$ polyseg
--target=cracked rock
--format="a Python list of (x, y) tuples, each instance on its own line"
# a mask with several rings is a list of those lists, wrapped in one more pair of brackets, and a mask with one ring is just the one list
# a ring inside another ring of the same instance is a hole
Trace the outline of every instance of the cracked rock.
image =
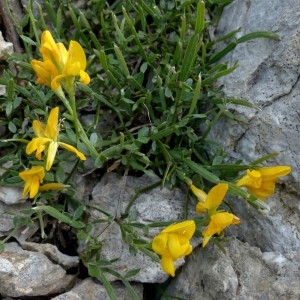
[(300, 274), (299, 270), (300, 266), (300, 254), (296, 252), (281, 253), (275, 252), (263, 253), (257, 248), (233, 238), (229, 238), (223, 245), (227, 253), (223, 253), (216, 245), (211, 245), (203, 249), (199, 248), (194, 251), (187, 259), (187, 264), (183, 266), (181, 273), (176, 277), (172, 281), (165, 292), (169, 297), (163, 299), (168, 299), (173, 296), (184, 299), (195, 300), (199, 299), (204, 300), (218, 299), (219, 300), (234, 300), (275, 299), (279, 299), (284, 300), (300, 298)]
[[(161, 266), (150, 258), (141, 252), (133, 253), (127, 244), (123, 240), (119, 224), (112, 222), (109, 224), (105, 222), (95, 224), (95, 228), (93, 235), (103, 242), (101, 252), (103, 259), (110, 260), (118, 258), (119, 259), (110, 266), (116, 271), (123, 275), (129, 271), (135, 269), (140, 269), (139, 273), (129, 279), (133, 281), (144, 282), (164, 282), (169, 276), (163, 272)], [(148, 224), (153, 222), (170, 221), (174, 222), (183, 220), (184, 207), (185, 203), (185, 193), (179, 189), (168, 190), (165, 186), (162, 190), (160, 185), (148, 191), (141, 193), (135, 200), (131, 207), (128, 215), (126, 221), (144, 224)], [(138, 189), (144, 188), (160, 180), (158, 177), (152, 178), (146, 176), (138, 177), (127, 176), (125, 182), (123, 178), (113, 173), (106, 173), (92, 191), (92, 199), (90, 203), (93, 207), (98, 207), (113, 215), (120, 215), (124, 214), (126, 207)], [(149, 232), (144, 232), (136, 228), (142, 238), (148, 242), (163, 228), (149, 228)], [(91, 216), (89, 222), (107, 218), (104, 214), (93, 208), (90, 212)], [(175, 266), (178, 267), (185, 263), (183, 258), (175, 262)], [(195, 216), (194, 207), (190, 206), (189, 216)], [(200, 239), (191, 241), (194, 246), (200, 243)]]
[(59, 265), (53, 263), (42, 253), (24, 250), (15, 243), (9, 243), (5, 245), (5, 250), (0, 253), (0, 293), (2, 296), (13, 297), (23, 297), (42, 296), (60, 293), (69, 289), (73, 284), (75, 276), (71, 275), (67, 275), (65, 270)]
[[(91, 278), (89, 278), (84, 280), (79, 283), (71, 290), (67, 292), (56, 297), (52, 298), (52, 300), (88, 300), (97, 299), (106, 300), (110, 300), (105, 288), (100, 282)], [(112, 285), (115, 293), (118, 300), (131, 300), (132, 298), (128, 291), (121, 283), (117, 282), (113, 282)], [(131, 284), (139, 296), (140, 299), (143, 299), (143, 288), (142, 284)]]

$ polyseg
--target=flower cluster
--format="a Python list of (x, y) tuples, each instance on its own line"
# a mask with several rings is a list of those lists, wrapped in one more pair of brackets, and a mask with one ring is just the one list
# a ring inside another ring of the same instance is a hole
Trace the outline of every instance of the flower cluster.
[(42, 33), (40, 51), (42, 55), (43, 61), (36, 60), (32, 60), (31, 64), (38, 77), (37, 79), (37, 83), (43, 84), (51, 88), (55, 93), (62, 93), (62, 87), (69, 92), (73, 89), (75, 77), (79, 76), (82, 83), (86, 85), (90, 82), (90, 76), (85, 72), (86, 64), (86, 56), (80, 44), (76, 41), (72, 41), (71, 40), (68, 51), (62, 43), (56, 43), (48, 29)]
[[(80, 44), (71, 40), (68, 51), (62, 43), (55, 43), (55, 42), (50, 32), (46, 30), (42, 34), (40, 51), (42, 55), (43, 61), (32, 60), (31, 64), (38, 77), (36, 81), (49, 87), (63, 100), (65, 99), (62, 89), (63, 88), (67, 91), (70, 96), (74, 94), (74, 88), (75, 77), (79, 76), (80, 80), (83, 84), (87, 84), (91, 81), (89, 75), (85, 72), (86, 64), (86, 56)], [(73, 146), (60, 141), (59, 130), (59, 107), (55, 107), (50, 111), (46, 126), (38, 120), (34, 120), (32, 125), (35, 136), (26, 146), (26, 154), (29, 155), (34, 152), (37, 160), (41, 160), (45, 158), (45, 166), (33, 166), (31, 169), (20, 172), (19, 175), (25, 182), (23, 192), (23, 197), (26, 197), (28, 193), (30, 198), (34, 198), (39, 191), (52, 190), (62, 190), (67, 186), (60, 183), (49, 183), (42, 185), (45, 175), (45, 171), (49, 171), (52, 166), (59, 147), (74, 153), (79, 159), (84, 160), (86, 159), (85, 155)], [(75, 112), (71, 110), (69, 104), (65, 101), (67, 107), (73, 116), (77, 116)]]
[[(193, 184), (188, 184), (191, 190), (198, 200), (195, 211), (199, 214), (206, 214), (208, 222), (206, 229), (202, 231), (203, 238), (202, 247), (205, 247), (211, 238), (215, 235), (221, 235), (226, 228), (231, 225), (235, 225), (240, 223), (240, 218), (231, 213), (219, 208), (222, 203), (229, 188), (228, 183), (219, 183), (207, 193), (197, 187)], [(161, 256), (161, 264), (164, 271), (171, 276), (175, 276), (175, 271), (174, 262), (179, 258), (192, 253), (192, 247), (189, 242), (195, 231), (195, 223), (191, 220), (183, 222), (168, 226), (159, 235), (155, 236), (152, 242), (152, 249)], [(255, 196), (259, 199), (263, 200), (274, 193), (275, 185), (279, 177), (287, 175), (291, 172), (291, 167), (287, 166), (276, 166), (274, 167), (267, 167), (254, 170), (247, 170), (245, 175), (235, 184), (239, 187), (246, 187), (249, 193)]]

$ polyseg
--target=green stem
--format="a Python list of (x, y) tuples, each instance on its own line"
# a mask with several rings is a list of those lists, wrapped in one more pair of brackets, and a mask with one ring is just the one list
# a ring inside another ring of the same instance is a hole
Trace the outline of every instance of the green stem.
[(79, 136), (80, 138), (87, 147), (89, 149), (90, 153), (94, 159), (95, 159), (99, 157), (99, 153), (98, 152), (95, 148), (90, 142), (78, 118), (77, 117), (75, 99), (75, 95), (74, 97), (71, 101), (71, 106), (69, 102), (65, 97), (64, 94), (58, 93), (57, 92), (58, 97), (59, 97), (70, 114), (73, 120), (75, 128), (77, 140)]

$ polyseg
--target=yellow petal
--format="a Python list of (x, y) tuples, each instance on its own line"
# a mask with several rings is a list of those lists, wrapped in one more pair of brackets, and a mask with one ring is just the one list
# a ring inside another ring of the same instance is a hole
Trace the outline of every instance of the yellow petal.
[(163, 269), (165, 273), (166, 273), (172, 276), (173, 278), (175, 275), (175, 270), (174, 263), (172, 259), (172, 258), (166, 256), (162, 256), (161, 263)]
[(44, 134), (45, 127), (40, 121), (36, 120), (34, 120), (32, 124), (33, 130), (36, 136), (39, 137), (45, 137)]
[(195, 196), (199, 199), (197, 200), (204, 202), (206, 200), (207, 196), (207, 195), (203, 190), (199, 189), (195, 186), (193, 184), (191, 185), (190, 186), (190, 187)]
[(34, 138), (27, 144), (26, 149), (26, 154), (30, 155), (30, 154), (38, 149), (42, 149), (40, 147), (45, 144), (52, 141), (52, 140), (48, 138), (38, 137), (36, 138)]
[(89, 84), (90, 82), (90, 78), (88, 74), (82, 70), (81, 69), (79, 74), (80, 78), (80, 82), (85, 85)]
[(58, 143), (53, 141), (49, 143), (48, 149), (46, 163), (46, 169), (48, 172), (51, 168), (55, 158), (58, 146)]
[(224, 198), (228, 190), (228, 184), (224, 183), (219, 183), (210, 190), (208, 194), (207, 198), (205, 202), (205, 206), (207, 209), (211, 209), (216, 208), (220, 205)]
[(282, 176), (288, 175), (291, 171), (291, 167), (289, 166), (276, 166), (272, 167), (267, 167), (258, 169), (258, 170), (261, 174), (263, 178), (263, 180), (270, 180), (275, 179)]
[(66, 62), (67, 67), (68, 67), (76, 63), (80, 63), (79, 64), (80, 69), (84, 71), (86, 67), (86, 57), (83, 49), (79, 43), (75, 41), (71, 41), (69, 46), (68, 53), (69, 55), (67, 63)]
[(40, 83), (45, 85), (49, 87), (51, 86), (51, 81), (53, 76), (56, 76), (57, 71), (56, 73), (55, 69), (51, 63), (52, 62), (43, 62), (35, 60), (33, 60), (32, 59), (31, 64), (38, 77), (37, 79), (37, 83)]
[(35, 166), (30, 169), (26, 170), (25, 170), (19, 173), (19, 175), (24, 181), (28, 180), (34, 176), (35, 174), (40, 180), (41, 182), (44, 177), (44, 168), (41, 166)]
[(45, 61), (49, 60), (50, 61), (57, 67), (61, 64), (61, 57), (58, 46), (57, 45), (51, 34), (48, 30), (47, 30), (43, 32), (41, 38), (41, 46), (40, 51), (42, 54), (44, 62)]
[(220, 234), (226, 227), (232, 224), (238, 224), (240, 223), (240, 219), (234, 215), (230, 213), (226, 212), (218, 212), (212, 216), (209, 224), (206, 230), (203, 231), (202, 234), (204, 238), (202, 243), (202, 247), (205, 247), (208, 242), (212, 236), (216, 234)]
[(247, 175), (246, 175), (239, 180), (236, 184), (238, 186), (244, 186), (248, 187), (251, 186), (257, 188), (259, 188), (261, 184), (262, 181), (262, 177), (260, 172), (256, 170), (247, 170)]
[(189, 220), (170, 225), (163, 230), (162, 229), (162, 233), (176, 233), (186, 237), (188, 239), (190, 239), (193, 235), (195, 231), (196, 227), (195, 222), (192, 220)]
[(53, 141), (57, 141), (58, 137), (59, 130), (58, 119), (59, 111), (59, 107), (54, 107), (50, 112), (45, 130), (44, 132), (45, 136), (53, 140)]
[(29, 195), (30, 198), (34, 198), (38, 192), (40, 182), (38, 177), (34, 176), (32, 179), (30, 186), (30, 190)]
[(66, 185), (59, 183), (47, 183), (49, 184), (45, 184), (39, 187), (39, 191), (54, 190), (63, 190), (67, 187), (69, 186), (67, 185)]
[(167, 247), (168, 235), (166, 234), (160, 234), (156, 236), (155, 236), (152, 241), (152, 247), (153, 251), (160, 255), (166, 255), (168, 252)]
[(196, 206), (196, 211), (198, 214), (202, 214), (206, 212), (207, 210), (207, 209), (204, 202), (199, 201)]
[(176, 234), (169, 234), (168, 238), (168, 242), (167, 245), (172, 258), (174, 260), (178, 259), (180, 256), (180, 244), (178, 238)]
[(61, 142), (57, 143), (63, 148), (69, 151), (74, 153), (82, 160), (86, 160), (86, 158), (84, 154), (76, 149), (76, 148), (68, 144)]
[(56, 92), (57, 90), (61, 88), (60, 81), (66, 76), (64, 75), (59, 75), (57, 76), (56, 76), (52, 79), (51, 84), (51, 86), (50, 84), (52, 90)]

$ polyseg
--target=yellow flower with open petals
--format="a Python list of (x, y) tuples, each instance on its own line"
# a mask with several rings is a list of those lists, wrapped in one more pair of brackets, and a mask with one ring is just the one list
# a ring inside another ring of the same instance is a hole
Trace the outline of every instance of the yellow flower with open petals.
[(200, 214), (205, 213), (207, 210), (209, 214), (210, 214), (214, 213), (223, 200), (228, 190), (228, 184), (224, 183), (219, 183), (210, 190), (208, 194), (207, 194), (203, 191), (192, 185), (190, 187), (192, 191), (198, 199), (199, 201), (196, 207), (196, 212)]
[(46, 165), (45, 170), (49, 171), (53, 163), (58, 147), (59, 145), (63, 148), (76, 154), (81, 160), (85, 160), (86, 158), (83, 153), (79, 151), (74, 147), (68, 144), (59, 141), (59, 126), (58, 121), (59, 107), (54, 107), (50, 112), (46, 127), (40, 121), (36, 120), (33, 121), (33, 128), (34, 132), (37, 137), (33, 138), (27, 145), (26, 150), (26, 154), (30, 154), (36, 150), (36, 158), (40, 160), (41, 158), (42, 152), (46, 152)]
[(224, 229), (230, 225), (234, 224), (238, 224), (240, 223), (240, 219), (234, 215), (230, 213), (226, 212), (216, 212), (215, 214), (210, 217), (210, 222), (206, 230), (203, 231), (202, 234), (204, 238), (202, 243), (202, 247), (205, 247), (206, 245), (213, 235), (217, 234), (220, 235), (224, 230)]
[(45, 173), (44, 168), (41, 166), (35, 166), (31, 168), (31, 169), (20, 172), (19, 175), (25, 182), (24, 188), (23, 191), (22, 196), (24, 199), (29, 192), (29, 198), (34, 198), (38, 192), (40, 185), (40, 184), (43, 180)]
[(239, 180), (236, 185), (239, 186), (245, 186), (250, 194), (254, 195), (261, 200), (265, 200), (265, 198), (273, 194), (275, 189), (275, 185), (277, 182), (279, 177), (287, 175), (291, 172), (291, 166), (276, 166), (274, 167), (266, 167), (254, 170), (247, 170), (246, 175)]
[(57, 93), (61, 93), (61, 85), (66, 89), (68, 93), (74, 89), (73, 85), (76, 76), (79, 76), (81, 82), (86, 85), (90, 82), (90, 76), (85, 72), (86, 66), (86, 57), (84, 51), (79, 43), (75, 41), (70, 42), (68, 51), (62, 43), (56, 43), (48, 29), (42, 33), (40, 51), (42, 55), (43, 61), (36, 60), (32, 60), (31, 64), (38, 77), (37, 82), (45, 85), (51, 88)]
[(163, 230), (161, 232), (159, 235), (155, 236), (152, 242), (152, 248), (155, 252), (161, 256), (161, 264), (164, 271), (174, 277), (175, 273), (174, 261), (178, 259), (191, 253), (192, 251), (192, 247), (190, 241), (194, 233), (196, 228), (194, 220), (189, 220), (174, 224), (170, 225)]

